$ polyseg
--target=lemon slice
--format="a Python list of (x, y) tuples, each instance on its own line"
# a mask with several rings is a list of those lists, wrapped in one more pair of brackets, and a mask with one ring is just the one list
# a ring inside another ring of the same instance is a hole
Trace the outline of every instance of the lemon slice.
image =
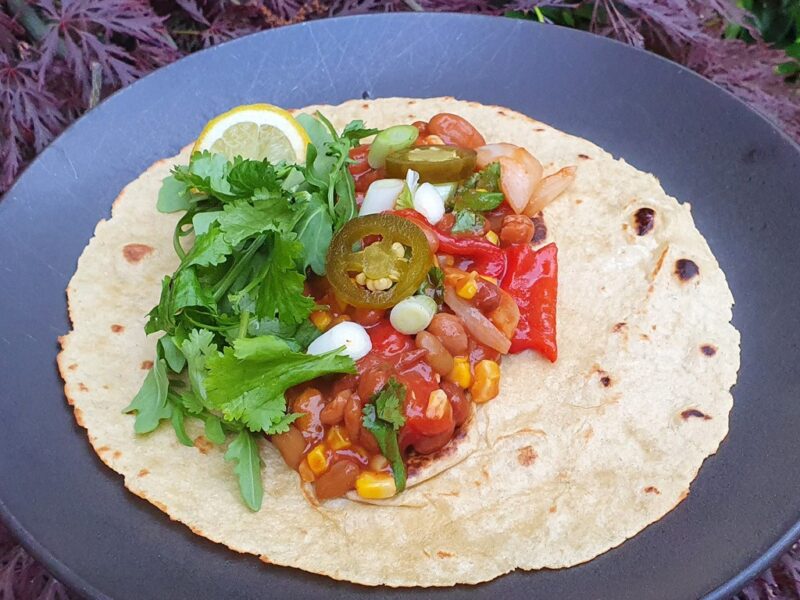
[(246, 159), (261, 160), (266, 159), (273, 163), (283, 161), (290, 164), (304, 162), (309, 138), (305, 131), (292, 115), (284, 109), (268, 104), (253, 104), (239, 106), (212, 119), (207, 124), (199, 136), (193, 148), (193, 152), (206, 150), (224, 155), (231, 161), (236, 155)]

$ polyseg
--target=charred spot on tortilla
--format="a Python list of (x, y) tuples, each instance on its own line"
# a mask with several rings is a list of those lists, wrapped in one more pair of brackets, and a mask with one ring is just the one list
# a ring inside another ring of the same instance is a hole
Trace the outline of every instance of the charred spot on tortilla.
[(203, 436), (201, 435), (194, 439), (194, 446), (203, 454), (207, 454), (215, 445)]
[(154, 362), (150, 360), (146, 360), (141, 363), (140, 368), (143, 370), (147, 370), (151, 369), (154, 365)]
[(535, 451), (532, 446), (528, 445), (519, 449), (517, 453), (517, 460), (522, 467), (527, 467), (534, 463), (538, 455)]
[(644, 488), (644, 492), (650, 494), (654, 494), (659, 495), (661, 494), (660, 490), (656, 487), (652, 486), (648, 486)]
[(79, 390), (82, 392), (88, 392), (89, 390), (89, 388), (82, 382), (81, 381), (78, 385)]
[(533, 237), (531, 241), (534, 245), (544, 242), (547, 237), (548, 233), (547, 227), (544, 220), (544, 217), (540, 211), (539, 213), (533, 217), (534, 231)]
[(605, 374), (601, 376), (600, 381), (603, 386), (604, 387), (608, 387), (611, 385), (612, 381), (610, 377), (606, 374)]
[(705, 420), (710, 420), (712, 417), (696, 409), (688, 409), (681, 412), (681, 417), (685, 420), (692, 418), (699, 418)]
[(643, 236), (652, 231), (655, 221), (655, 212), (652, 208), (644, 207), (636, 211), (634, 217), (636, 225), (637, 235), (639, 236)]
[(121, 333), (125, 331), (125, 327), (123, 325), (117, 324), (112, 324), (111, 327), (111, 331), (114, 333)]
[(689, 259), (680, 259), (676, 261), (675, 269), (675, 273), (681, 281), (688, 281), (699, 274), (699, 268), (695, 262)]
[(78, 364), (76, 363), (72, 363), (67, 367), (70, 371), (74, 371), (75, 370), (78, 368)]
[(617, 333), (621, 331), (628, 326), (626, 322), (618, 322), (613, 326), (612, 331)]
[(581, 153), (579, 153), (577, 157), (584, 160), (588, 160), (592, 158), (591, 157), (585, 154)]
[(717, 351), (717, 348), (713, 345), (709, 344), (705, 344), (701, 346), (701, 351), (705, 356), (709, 356), (710, 357), (715, 355)]
[(131, 243), (124, 246), (122, 252), (125, 259), (128, 263), (133, 264), (140, 262), (144, 258), (153, 252), (154, 252), (154, 248), (145, 244)]
[(139, 478), (147, 476), (150, 472), (148, 469), (144, 468), (141, 468), (137, 475)]

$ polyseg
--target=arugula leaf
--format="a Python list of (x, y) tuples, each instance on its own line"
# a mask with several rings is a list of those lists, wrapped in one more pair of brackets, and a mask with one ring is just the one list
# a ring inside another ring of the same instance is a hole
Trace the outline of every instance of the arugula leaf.
[(232, 204), (227, 204), (224, 208), (224, 212), (219, 218), (220, 226), (227, 242), (233, 246), (237, 246), (247, 238), (268, 231), (291, 231), (300, 216), (294, 206), (284, 201), (259, 202), (257, 206), (245, 201), (237, 201)]
[(181, 372), (186, 364), (186, 360), (180, 349), (176, 346), (174, 338), (168, 334), (159, 339), (157, 350), (160, 358), (164, 358), (171, 370), (177, 373)]
[(277, 315), (280, 320), (287, 323), (298, 324), (307, 318), (316, 305), (314, 299), (304, 295), (305, 275), (297, 270), (297, 263), (301, 261), (304, 255), (303, 244), (296, 239), (294, 234), (274, 235), (274, 242), (271, 254), (263, 272), (256, 305), (258, 317), (272, 318)]
[(157, 211), (164, 213), (170, 213), (188, 210), (191, 205), (190, 201), (191, 197), (190, 189), (187, 183), (178, 180), (173, 174), (163, 179), (161, 187), (159, 191), (157, 203)]
[(270, 434), (283, 430), (295, 417), (286, 414), (285, 391), (290, 387), (320, 376), (335, 373), (355, 373), (355, 363), (347, 356), (339, 355), (336, 351), (316, 356), (292, 351), (285, 342), (273, 336), (262, 336), (255, 338), (241, 338), (234, 341), (232, 347), (226, 347), (222, 355), (211, 356), (208, 360), (208, 375), (205, 382), (208, 395), (208, 403), (211, 408), (220, 410), (227, 421), (241, 420), (251, 431), (263, 431)]
[(405, 423), (405, 418), (402, 412), (402, 403), (406, 396), (406, 388), (394, 378), (390, 378), (386, 385), (374, 397), (374, 401), (377, 411), (378, 418), (392, 425), (397, 432)]
[(159, 359), (149, 371), (139, 391), (128, 406), (122, 411), (126, 413), (136, 412), (134, 431), (138, 434), (148, 433), (156, 429), (162, 419), (170, 418), (170, 409), (167, 405), (167, 398), (169, 383), (167, 376), (165, 359)]
[(399, 448), (397, 431), (392, 424), (385, 421), (377, 416), (375, 404), (369, 403), (362, 408), (362, 425), (373, 434), (380, 448), (381, 452), (389, 461), (391, 465), (397, 493), (402, 492), (405, 488), (407, 475), (402, 455)]
[(304, 248), (304, 257), (302, 263), (304, 269), (310, 266), (317, 275), (324, 275), (326, 271), (326, 263), (327, 251), (333, 235), (333, 222), (326, 204), (318, 193), (310, 194), (306, 192), (307, 196), (304, 212), (294, 229), (298, 240)]
[(168, 398), (169, 400), (168, 408), (171, 412), (170, 419), (177, 438), (180, 443), (186, 446), (190, 447), (194, 446), (193, 440), (187, 435), (185, 428), (185, 420), (186, 416), (181, 401), (170, 394)]
[(188, 364), (188, 377), (193, 393), (205, 403), (207, 399), (207, 393), (205, 384), (206, 374), (206, 363), (209, 358), (217, 355), (217, 347), (214, 341), (214, 334), (210, 331), (203, 329), (190, 331), (188, 338), (182, 344), (181, 348)]
[(465, 232), (476, 233), (483, 230), (485, 220), (484, 217), (468, 209), (455, 211), (455, 222), (451, 230), (452, 233), (460, 233)]
[(229, 445), (224, 457), (226, 461), (236, 461), (234, 471), (237, 476), (241, 495), (245, 503), (251, 510), (256, 511), (260, 509), (263, 498), (263, 486), (261, 476), (261, 460), (256, 435), (243, 429)]
[(215, 444), (223, 444), (226, 438), (222, 426), (220, 419), (211, 413), (207, 413), (204, 417), (204, 429), (205, 437), (211, 442)]
[(183, 261), (183, 266), (203, 266), (218, 265), (225, 261), (232, 252), (232, 245), (224, 238), (219, 224), (215, 223), (209, 227), (207, 232), (197, 236), (194, 245)]

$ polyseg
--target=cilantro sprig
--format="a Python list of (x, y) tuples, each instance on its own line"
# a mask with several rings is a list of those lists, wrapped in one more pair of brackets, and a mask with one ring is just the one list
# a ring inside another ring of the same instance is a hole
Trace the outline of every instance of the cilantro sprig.
[(407, 475), (403, 459), (398, 442), (398, 432), (405, 423), (402, 407), (406, 392), (406, 387), (392, 377), (383, 389), (374, 396), (371, 402), (365, 405), (362, 410), (362, 425), (373, 434), (380, 448), (381, 452), (389, 461), (391, 465), (397, 493), (405, 490)]
[(288, 388), (323, 375), (355, 372), (354, 361), (335, 352), (313, 357), (304, 352), (319, 333), (308, 318), (316, 306), (314, 299), (304, 294), (307, 268), (324, 275), (327, 250), (334, 233), (357, 213), (354, 183), (348, 168), (350, 151), (360, 140), (377, 132), (354, 120), (339, 133), (323, 115), (299, 117), (311, 140), (305, 164), (293, 165), (237, 158), (231, 161), (221, 155), (205, 152), (193, 154), (188, 165), (175, 166), (160, 188), (156, 207), (163, 213), (182, 213), (173, 234), (173, 244), (180, 263), (174, 273), (163, 278), (159, 302), (149, 313), (145, 331), (149, 334), (162, 333), (153, 367), (125, 412), (135, 413), (134, 430), (139, 435), (154, 431), (162, 421), (170, 421), (180, 444), (193, 445), (186, 426), (191, 418), (202, 422), (206, 439), (215, 444), (228, 444), (224, 459), (233, 462), (243, 500), (253, 510), (259, 510), (263, 496), (259, 447), (260, 436), (283, 433), (299, 415), (288, 412), (284, 393)]

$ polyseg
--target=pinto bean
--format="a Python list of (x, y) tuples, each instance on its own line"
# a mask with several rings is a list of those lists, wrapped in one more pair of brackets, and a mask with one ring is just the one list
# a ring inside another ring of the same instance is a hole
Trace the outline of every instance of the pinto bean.
[(421, 331), (416, 336), (415, 341), (416, 347), (428, 351), (424, 358), (439, 375), (446, 375), (452, 371), (454, 363), (452, 356), (439, 339), (435, 336), (427, 331)]
[(348, 435), (352, 441), (358, 440), (362, 427), (361, 421), (362, 419), (362, 406), (360, 398), (357, 394), (352, 394), (345, 406), (344, 411), (344, 422)]
[(349, 460), (343, 460), (332, 465), (331, 468), (317, 479), (314, 485), (317, 498), (321, 500), (339, 497), (343, 495), (355, 487), (355, 482), (360, 472), (359, 467)]
[(452, 314), (439, 312), (435, 316), (426, 330), (436, 337), (452, 355), (466, 355), (468, 348), (468, 339), (465, 330), (458, 317)]
[(471, 403), (462, 388), (456, 384), (446, 380), (443, 380), (440, 385), (447, 395), (451, 405), (453, 413), (453, 418), (456, 426), (459, 426), (465, 422), (471, 411)]
[(291, 424), (288, 430), (283, 433), (271, 436), (270, 440), (281, 454), (286, 464), (293, 469), (297, 469), (300, 462), (303, 458), (303, 454), (306, 444), (305, 439), (300, 431)]
[(337, 424), (343, 420), (345, 406), (353, 393), (348, 390), (343, 390), (336, 395), (322, 410), (320, 413), (320, 420), (323, 425), (329, 426)]
[(501, 301), (500, 292), (496, 285), (483, 279), (478, 278), (476, 281), (477, 285), (477, 292), (473, 299), (473, 303), (479, 310), (485, 314), (491, 313), (499, 306)]
[(384, 366), (371, 369), (362, 374), (358, 383), (358, 395), (366, 402), (376, 393), (383, 389), (390, 377), (388, 369)]
[(524, 215), (508, 215), (503, 219), (503, 223), (500, 232), (500, 240), (505, 244), (528, 243), (532, 240), (534, 233), (534, 225), (531, 219)]

